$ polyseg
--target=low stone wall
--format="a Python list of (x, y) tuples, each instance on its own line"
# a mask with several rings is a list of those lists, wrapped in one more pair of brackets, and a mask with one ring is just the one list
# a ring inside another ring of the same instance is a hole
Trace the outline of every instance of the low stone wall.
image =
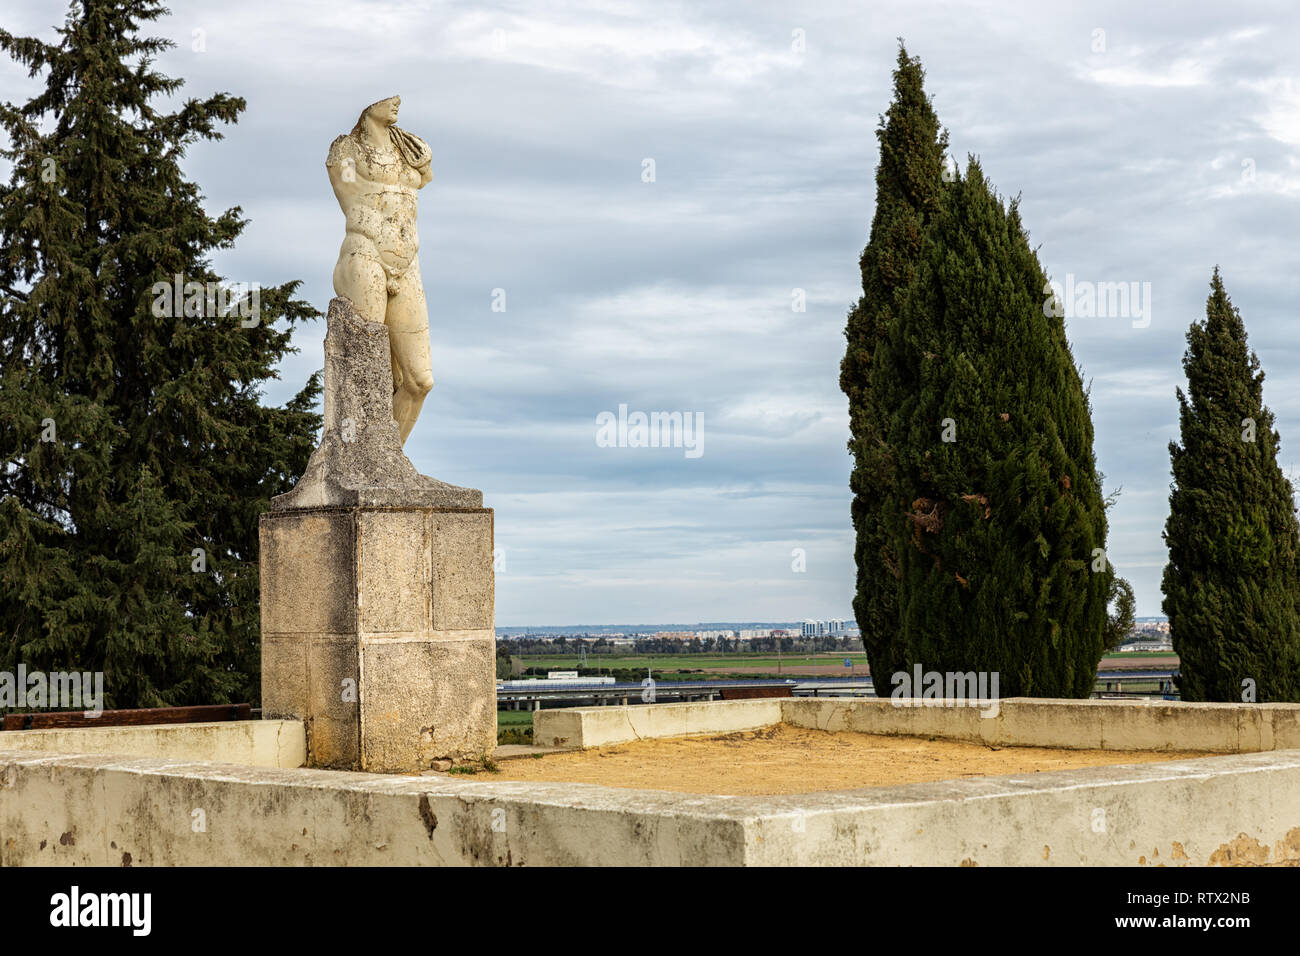
[(1245, 865), (1300, 864), (1300, 759), (1300, 750), (1221, 756), (1173, 762), (1099, 767), (1018, 777), (986, 777), (785, 799), (785, 814), (757, 817), (748, 831), (747, 865), (845, 865), (1042, 866)]
[(1, 732), (0, 751), (29, 751), (151, 757), (186, 760), (205, 760), (259, 767), (295, 768), (305, 765), (306, 739), (303, 724), (295, 720), (245, 720), (194, 723), (100, 727), (83, 727)]
[(1120, 700), (1071, 700), (1011, 698), (979, 708), (924, 706), (928, 702), (867, 698), (789, 698), (701, 703), (678, 703), (538, 711), (534, 717), (534, 741), (539, 744), (576, 749), (624, 743), (632, 740), (751, 730), (778, 723), (823, 730), (896, 735), (930, 736), (1002, 746), (1024, 746), (1116, 750), (1193, 750), (1211, 753), (1245, 753), (1300, 748), (1300, 704), (1234, 704)]
[(944, 737), (993, 745), (1115, 750), (1190, 750), (1224, 753), (1246, 753), (1300, 748), (1300, 704), (1231, 704), (1125, 700), (1009, 698), (998, 702), (994, 717), (976, 708), (923, 706), (924, 701), (908, 701), (906, 707), (888, 699), (801, 699), (783, 701), (782, 721), (791, 725), (833, 731)]
[(1283, 751), (1168, 762), (781, 797), (729, 797), (615, 789), (589, 785), (500, 782), (303, 769), (292, 770), (152, 759), (0, 752), (0, 864), (8, 865), (998, 865), (1268, 864), (1300, 861), (1300, 751)]
[(577, 749), (610, 745), (640, 739), (673, 737), (705, 733), (725, 733), (758, 729), (783, 721), (782, 703), (789, 700), (780, 698), (761, 698), (735, 701), (695, 702), (543, 710), (533, 713), (533, 740), (536, 745)]
[(124, 758), (0, 752), (0, 865), (664, 865), (744, 862), (744, 818), (716, 811), (717, 801), (568, 784), (482, 783), (457, 779), (309, 769), (290, 770)]

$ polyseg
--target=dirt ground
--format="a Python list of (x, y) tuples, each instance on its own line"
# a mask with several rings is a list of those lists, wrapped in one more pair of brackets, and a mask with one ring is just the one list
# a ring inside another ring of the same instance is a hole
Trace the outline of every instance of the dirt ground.
[(613, 787), (731, 795), (775, 795), (851, 789), (982, 776), (1025, 774), (1103, 765), (1143, 763), (1204, 756), (1196, 752), (1101, 751), (1014, 747), (998, 748), (949, 740), (821, 731), (778, 725), (763, 730), (714, 736), (646, 740), (583, 751), (500, 761), (500, 773), (481, 773), (474, 779), (594, 783)]

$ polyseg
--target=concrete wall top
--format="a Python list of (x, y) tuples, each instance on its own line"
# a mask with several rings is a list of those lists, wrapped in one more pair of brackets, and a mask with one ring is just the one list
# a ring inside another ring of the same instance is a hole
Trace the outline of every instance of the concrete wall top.
[(534, 714), (534, 742), (540, 745), (579, 749), (623, 743), (635, 740), (760, 729), (781, 722), (820, 730), (899, 735), (932, 736), (996, 745), (1115, 750), (1195, 750), (1217, 753), (1240, 753), (1300, 748), (1300, 704), (1247, 704), (1117, 700), (1012, 698), (969, 706), (937, 706), (937, 701), (866, 698), (772, 698), (733, 701), (634, 705), (542, 710)]
[(0, 732), (0, 751), (40, 751), (70, 754), (95, 754), (212, 761), (261, 767), (295, 768), (305, 763), (305, 732), (302, 722), (294, 720), (247, 720), (170, 724), (64, 728)]
[(705, 733), (729, 733), (763, 728), (782, 721), (782, 698), (756, 698), (732, 701), (692, 702), (560, 709), (535, 711), (533, 719), (533, 741), (538, 745), (577, 749), (609, 745), (635, 740), (681, 736)]
[(1300, 748), (1300, 704), (1249, 704), (1119, 700), (1010, 698), (975, 707), (933, 706), (937, 701), (874, 699), (795, 698), (782, 701), (782, 720), (793, 725), (833, 731), (944, 737), (999, 746), (1023, 746), (1115, 750), (1194, 750), (1222, 753), (1241, 753)]
[(579, 784), (500, 782), (99, 756), (0, 752), (0, 865), (848, 865), (1100, 865), (1270, 863), (1300, 860), (1300, 751), (1281, 751), (1170, 762), (777, 797), (730, 797), (619, 789)]

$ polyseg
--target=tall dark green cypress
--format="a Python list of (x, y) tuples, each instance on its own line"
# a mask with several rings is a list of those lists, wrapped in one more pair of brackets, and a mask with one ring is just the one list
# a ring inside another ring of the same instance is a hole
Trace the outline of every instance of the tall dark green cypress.
[(1087, 697), (1109, 633), (1107, 603), (1115, 592), (1115, 576), (1105, 557), (1107, 517), (1094, 455), (1089, 403), (1066, 338), (1063, 320), (1045, 300), (1046, 278), (1021, 223), (1016, 201), (1003, 206), (973, 159), (965, 173), (944, 184), (939, 211), (927, 230), (920, 265), (873, 369), (874, 397), (889, 414), (884, 438), (896, 457), (891, 488), (880, 512), (885, 532), (899, 563), (899, 669), (997, 672), (1002, 696)]
[(179, 165), (187, 146), (200, 139), (219, 139), (218, 123), (234, 123), (245, 102), (224, 94), (184, 102), (174, 113), (159, 112), (152, 103), (183, 85), (151, 69), (151, 60), (171, 42), (138, 36), (138, 25), (168, 12), (153, 0), (84, 0), (73, 4), (55, 44), (0, 32), (0, 49), (44, 80), (44, 89), (25, 105), (0, 104), (13, 175), (0, 194), (0, 472), (0, 669), (104, 671), (107, 705), (120, 707), (255, 700), (259, 695), (258, 518), (271, 496), (287, 490), (305, 465), (321, 420), (313, 410), (320, 390), (316, 375), (282, 408), (262, 404), (262, 389), (288, 352), (293, 324), (319, 314), (294, 296), (297, 282), (260, 290), (260, 315), (232, 314), (202, 293), (187, 294), (181, 311), (161, 305), (154, 283), (219, 283), (208, 257), (233, 244), (245, 225), (237, 206), (211, 218)]
[(892, 101), (877, 130), (881, 158), (876, 173), (876, 204), (868, 241), (860, 260), (863, 294), (848, 315), (840, 383), (849, 403), (852, 501), (851, 513), (855, 531), (856, 590), (853, 607), (873, 673), (891, 673), (900, 662), (897, 640), (897, 556), (892, 553), (881, 524), (880, 509), (894, 458), (884, 438), (882, 414), (871, 383), (873, 357), (899, 307), (900, 297), (912, 279), (920, 256), (924, 229), (937, 208), (947, 139), (923, 87), (924, 71), (918, 59), (909, 56), (900, 40)]
[(1243, 319), (1230, 301), (1216, 266), (1204, 320), (1190, 325), (1183, 364), (1188, 383), (1187, 394), (1178, 389), (1181, 443), (1170, 442), (1173, 482), (1165, 534), (1170, 558), (1163, 575), (1164, 610), (1169, 619), (1174, 647), (1180, 658), (1179, 690), (1183, 699), (1194, 701), (1300, 701), (1300, 622), (1296, 616), (1300, 590), (1298, 531), (1292, 487), (1276, 462), (1280, 438), (1274, 430), (1274, 416), (1262, 401), (1263, 372), (1255, 352), (1249, 351)]

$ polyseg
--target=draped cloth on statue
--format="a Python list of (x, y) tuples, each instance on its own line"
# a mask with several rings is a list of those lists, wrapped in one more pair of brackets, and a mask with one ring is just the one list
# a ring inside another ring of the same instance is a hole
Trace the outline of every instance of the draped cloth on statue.
[(431, 147), (419, 137), (395, 126), (389, 126), (390, 141), (411, 167), (418, 169), (431, 163), (432, 155)]
[[(392, 124), (388, 129), (390, 141), (399, 154), (410, 167), (418, 169), (431, 163), (432, 155), (431, 147), (419, 137)], [(364, 143), (363, 130), (365, 117), (370, 108), (386, 101), (382, 100), (367, 107), (362, 113), (350, 134), (359, 143)]]

